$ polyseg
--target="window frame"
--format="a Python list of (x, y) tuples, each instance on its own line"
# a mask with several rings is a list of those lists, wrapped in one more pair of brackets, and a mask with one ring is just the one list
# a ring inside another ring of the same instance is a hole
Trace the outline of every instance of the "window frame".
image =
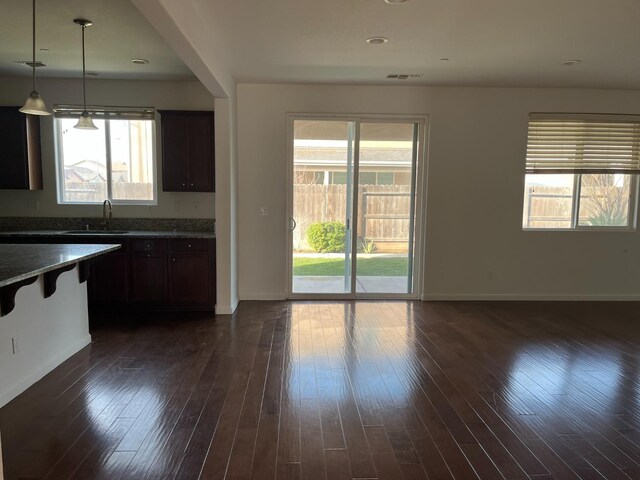
[[(625, 226), (579, 225), (579, 217), (580, 201), (582, 186), (581, 178), (583, 174), (579, 173), (573, 173), (574, 177), (573, 182), (572, 203), (571, 210), (572, 214), (570, 227), (556, 227), (552, 228), (534, 227), (528, 227), (523, 224), (522, 231), (532, 231), (549, 232), (558, 231), (562, 232), (573, 231), (581, 231), (630, 232), (634, 232), (637, 227), (638, 199), (638, 174), (626, 173), (630, 178), (629, 194), (628, 225)], [(524, 212), (526, 197), (527, 196), (523, 195), (523, 203), (521, 211)], [(526, 190), (526, 172), (524, 189)]]
[(107, 197), (102, 201), (94, 202), (65, 201), (64, 196), (65, 183), (64, 178), (64, 160), (62, 144), (62, 133), (61, 122), (63, 118), (53, 117), (54, 128), (55, 150), (57, 202), (60, 205), (100, 205), (105, 200), (108, 200), (114, 205), (147, 206), (158, 206), (158, 189), (157, 146), (157, 131), (158, 125), (156, 113), (155, 112), (153, 120), (144, 120), (153, 122), (151, 130), (151, 136), (152, 156), (151, 165), (153, 184), (152, 189), (153, 195), (153, 199), (149, 200), (132, 200), (114, 199), (112, 193), (112, 175), (110, 133), (110, 118), (100, 119), (105, 121), (104, 136), (105, 140), (106, 182)]

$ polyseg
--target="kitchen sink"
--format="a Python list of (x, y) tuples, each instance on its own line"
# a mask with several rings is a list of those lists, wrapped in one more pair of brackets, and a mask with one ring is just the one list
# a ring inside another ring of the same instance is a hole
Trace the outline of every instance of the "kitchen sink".
[(67, 234), (79, 234), (77, 235), (86, 234), (90, 234), (111, 235), (117, 235), (126, 234), (130, 231), (118, 230), (97, 230), (72, 230), (64, 232)]

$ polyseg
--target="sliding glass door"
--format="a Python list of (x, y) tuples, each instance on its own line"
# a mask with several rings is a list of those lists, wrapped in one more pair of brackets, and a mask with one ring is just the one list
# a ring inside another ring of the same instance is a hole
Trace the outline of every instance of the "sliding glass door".
[(415, 295), (416, 213), (419, 195), (420, 140), (425, 125), (421, 122), (378, 119), (354, 119), (292, 118), (290, 207), (289, 270), (289, 296), (386, 296), (406, 297)]
[(405, 123), (362, 123), (360, 127), (359, 150), (358, 201), (358, 253), (356, 261), (356, 292), (369, 293), (389, 293), (406, 294), (412, 292), (415, 221), (415, 184), (418, 125)]

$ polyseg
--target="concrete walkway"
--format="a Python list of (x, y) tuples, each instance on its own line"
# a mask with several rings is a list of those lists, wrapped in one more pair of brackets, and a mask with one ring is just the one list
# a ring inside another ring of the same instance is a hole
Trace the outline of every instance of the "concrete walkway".
[[(349, 293), (349, 287), (345, 290), (345, 281), (343, 276), (293, 276), (293, 293)], [(360, 293), (407, 293), (407, 280), (406, 276), (358, 276), (356, 280), (356, 290)]]

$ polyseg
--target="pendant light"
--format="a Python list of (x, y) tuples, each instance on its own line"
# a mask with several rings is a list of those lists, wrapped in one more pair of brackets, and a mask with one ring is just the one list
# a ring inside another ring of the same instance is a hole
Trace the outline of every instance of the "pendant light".
[(77, 123), (74, 128), (78, 129), (97, 130), (98, 128), (93, 122), (87, 110), (86, 93), (86, 74), (85, 51), (85, 28), (94, 25), (90, 20), (82, 19), (74, 19), (74, 23), (80, 25), (82, 29), (82, 41), (83, 79), (83, 111)]
[(36, 10), (36, 0), (33, 0), (32, 5), (32, 91), (22, 107), (19, 111), (26, 114), (37, 115), (52, 115), (47, 109), (44, 101), (36, 89)]

